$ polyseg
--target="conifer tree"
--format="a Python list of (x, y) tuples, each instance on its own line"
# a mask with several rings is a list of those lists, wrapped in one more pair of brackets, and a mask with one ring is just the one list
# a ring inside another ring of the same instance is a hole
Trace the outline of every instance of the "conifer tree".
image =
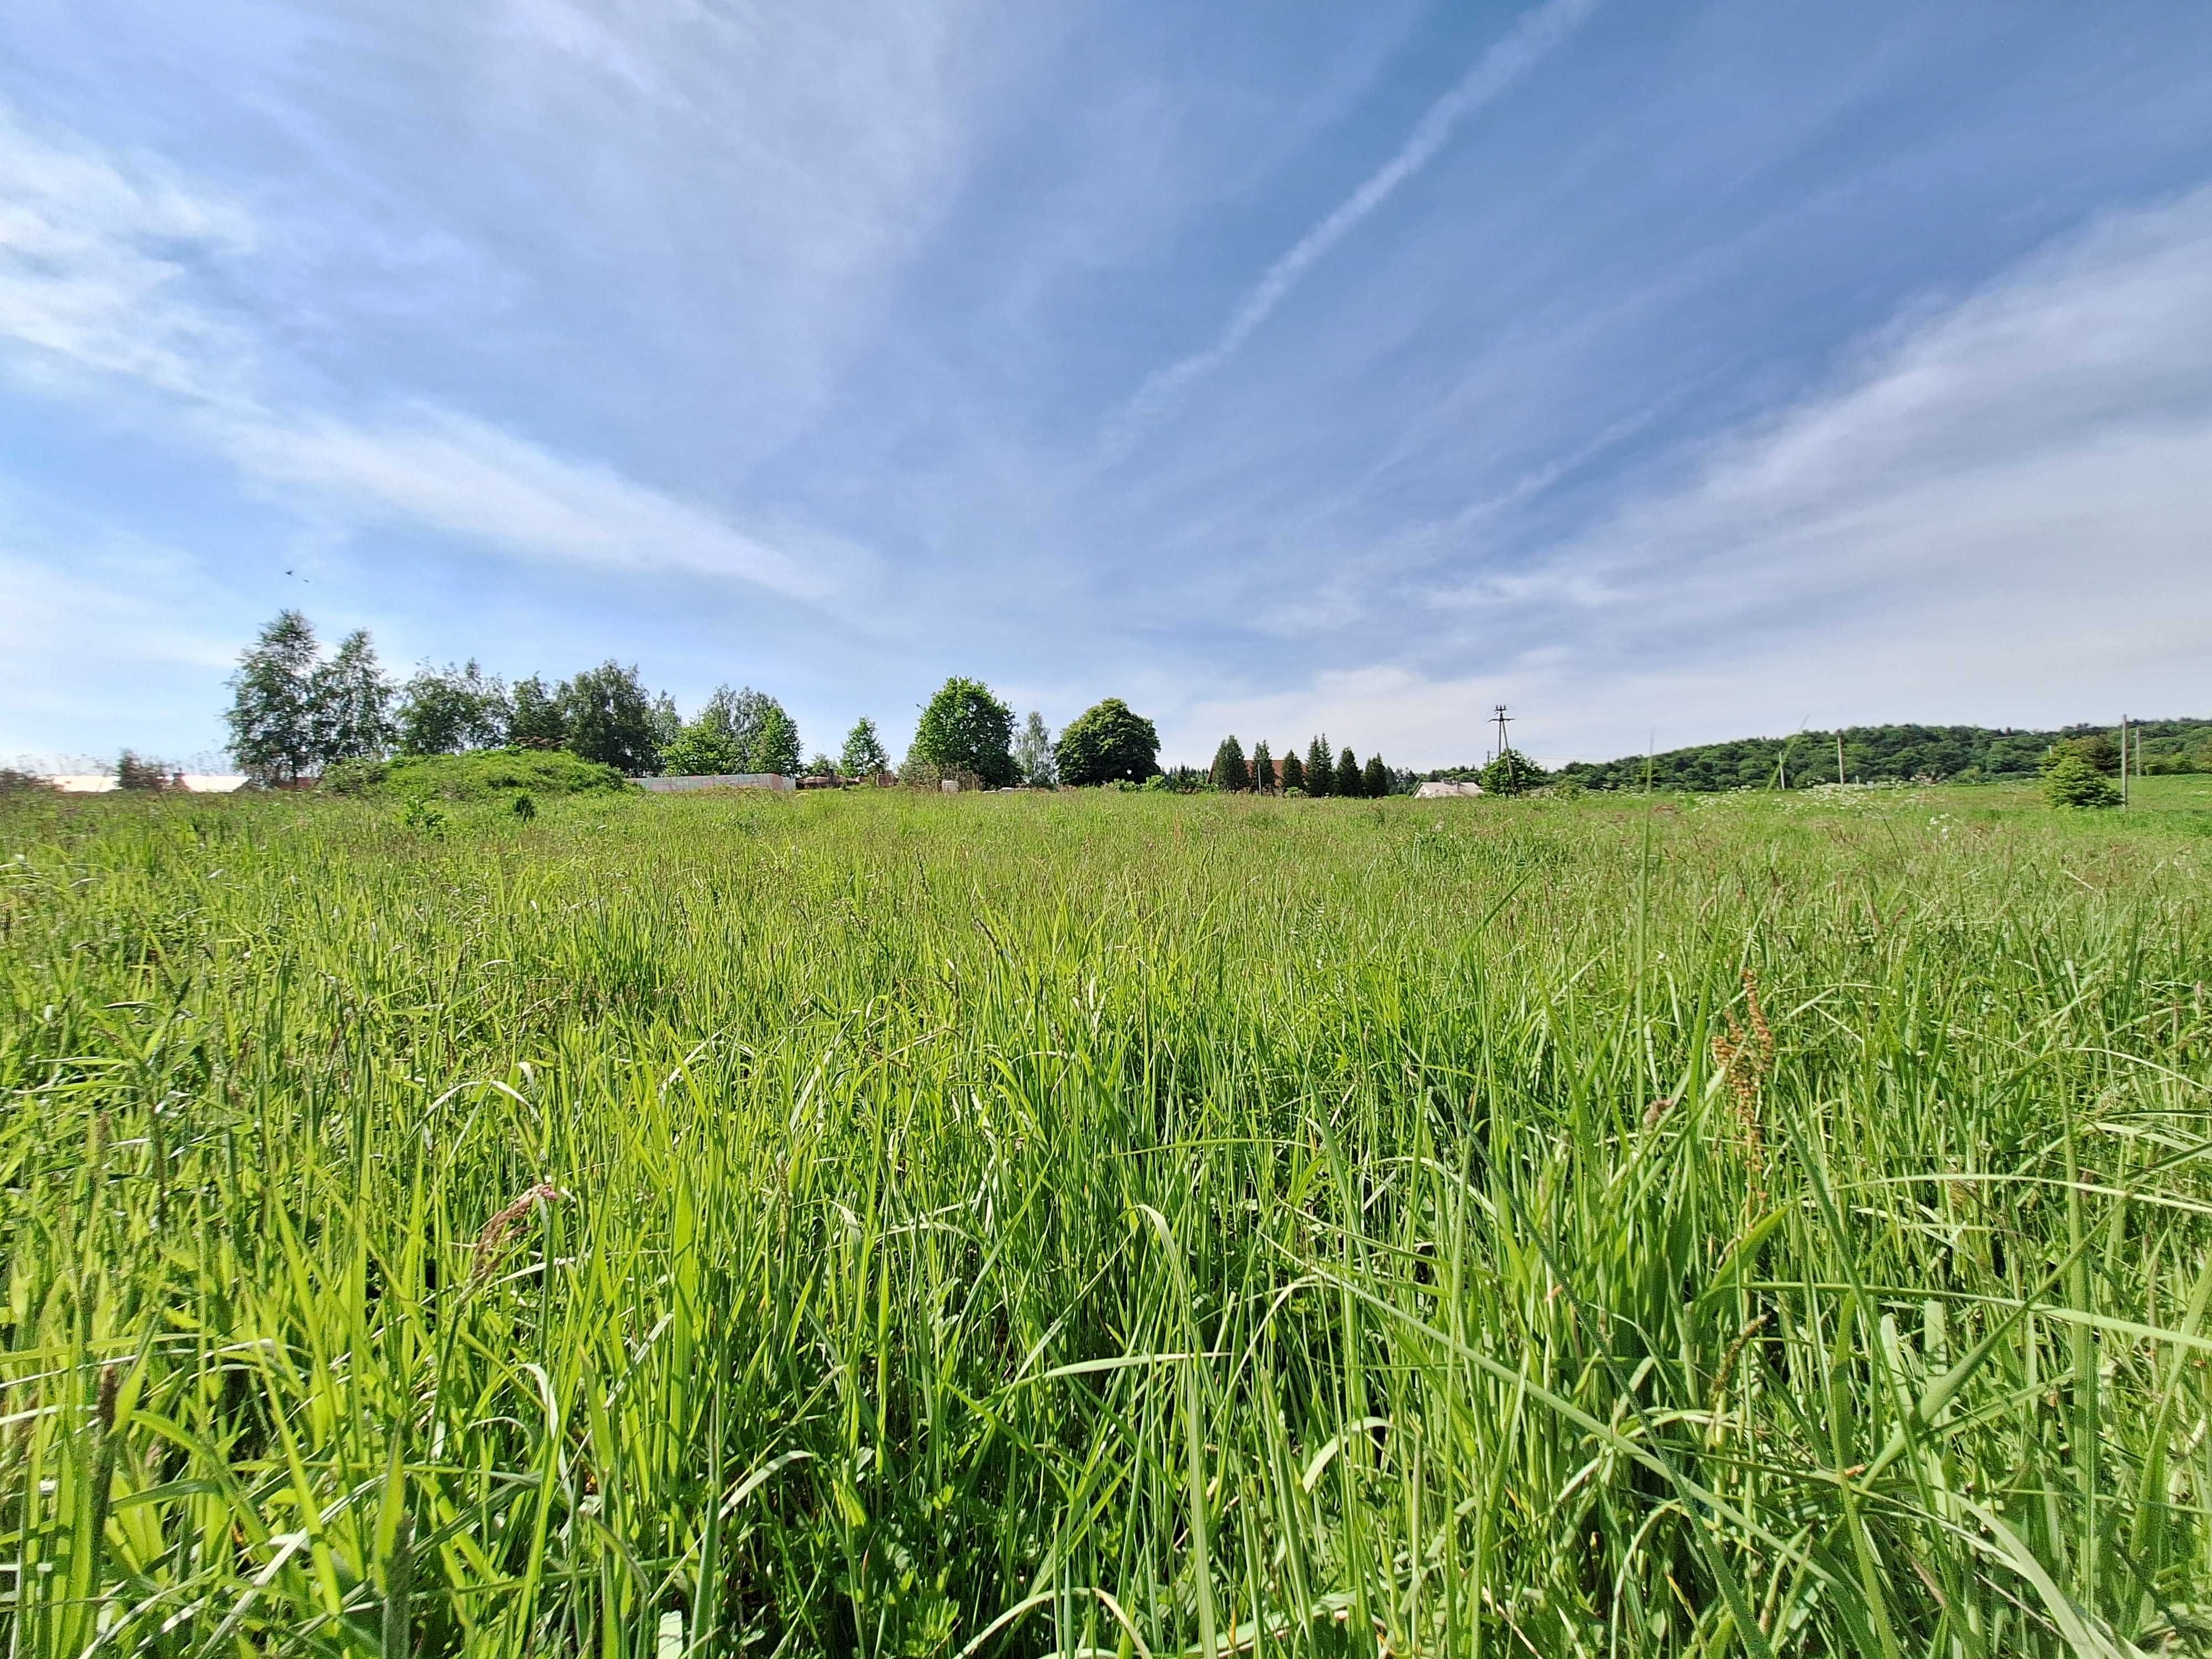
[(1214, 790), (1224, 792), (1243, 792), (1250, 789), (1251, 779), (1245, 756), (1238, 739), (1232, 734), (1224, 739), (1217, 750), (1210, 774), (1210, 781)]
[(1284, 757), (1281, 766), (1280, 789), (1285, 794), (1294, 789), (1304, 793), (1307, 788), (1304, 768), (1294, 747)]
[(1332, 794), (1334, 783), (1332, 759), (1326, 736), (1322, 735), (1311, 739), (1305, 760), (1306, 792), (1314, 796), (1323, 797)]
[(1363, 775), (1363, 793), (1370, 799), (1381, 799), (1389, 795), (1390, 781), (1389, 770), (1379, 752), (1368, 759)]
[(1340, 750), (1332, 775), (1334, 793), (1345, 796), (1356, 797), (1363, 793), (1358, 761), (1353, 750), (1347, 745)]
[(1264, 739), (1256, 742), (1252, 751), (1250, 766), (1254, 789), (1263, 793), (1273, 793), (1277, 787), (1274, 765), (1268, 744)]

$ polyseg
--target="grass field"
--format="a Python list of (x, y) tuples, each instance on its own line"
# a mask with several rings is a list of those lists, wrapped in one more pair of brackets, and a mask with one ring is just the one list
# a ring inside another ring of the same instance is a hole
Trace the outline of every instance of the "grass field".
[(1138, 795), (595, 799), (406, 815), (395, 804), (314, 799), (0, 801), (0, 1596), (8, 1656), (194, 1655), (2014, 1655), (2202, 1651), (2212, 1640), (2211, 780), (2155, 779), (2128, 814), (2060, 815), (2002, 789), (1573, 801), (1276, 802)]

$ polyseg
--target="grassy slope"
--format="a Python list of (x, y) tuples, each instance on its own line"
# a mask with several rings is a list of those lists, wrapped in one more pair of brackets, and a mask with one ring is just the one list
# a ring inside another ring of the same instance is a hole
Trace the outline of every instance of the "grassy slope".
[[(462, 806), (431, 841), (385, 805), (300, 799), (0, 804), (0, 1248), (7, 1274), (0, 1493), (16, 1653), (76, 1654), (107, 1618), (109, 1651), (644, 1655), (669, 1610), (705, 1653), (1167, 1652), (1240, 1641), (1307, 1654), (1710, 1652), (2021, 1654), (2156, 1643), (2212, 1597), (2206, 1175), (2212, 780), (2150, 780), (2141, 811), (2061, 818), (2012, 789), (1633, 801), (1306, 803), (1135, 796), (567, 799), (536, 819)], [(540, 1182), (559, 1195), (492, 1222)]]

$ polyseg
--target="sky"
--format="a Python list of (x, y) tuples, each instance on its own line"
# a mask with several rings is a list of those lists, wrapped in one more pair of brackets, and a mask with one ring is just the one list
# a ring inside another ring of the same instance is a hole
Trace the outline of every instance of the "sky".
[(0, 13), (0, 754), (204, 756), (222, 744), (225, 676), (263, 622), (294, 605), (330, 641), (366, 627), (394, 675), (454, 659), (552, 678), (612, 657), (692, 711), (720, 682), (770, 690), (826, 751), (865, 714), (902, 753), (922, 702), (948, 674), (974, 675), (1055, 729), (1107, 695), (1156, 720), (1167, 761), (1205, 762), (1223, 734), (1302, 747), (1312, 734), (1421, 769), (1483, 758), (1492, 706), (1510, 706), (1516, 744), (1551, 762), (1887, 720), (2022, 726), (2212, 713), (2212, 17), (2202, 3), (1800, 5), (1374, 0), (1358, 5), (696, 0), (12, 0)]

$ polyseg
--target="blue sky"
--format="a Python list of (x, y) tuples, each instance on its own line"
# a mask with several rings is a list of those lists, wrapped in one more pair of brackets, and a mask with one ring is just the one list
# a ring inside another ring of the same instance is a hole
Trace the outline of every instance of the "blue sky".
[(1862, 5), (1096, 4), (340, 0), (13, 1), (0, 15), (0, 752), (191, 755), (218, 744), (227, 668), (262, 619), (297, 605), (326, 635), (368, 626), (392, 668), (472, 655), (511, 677), (621, 659), (690, 709), (723, 680), (776, 692), (823, 749), (866, 713), (902, 750), (921, 701), (949, 672), (976, 674), (1055, 727), (1107, 694), (1156, 717), (1172, 759), (1203, 760), (1222, 733), (1301, 743), (1313, 732), (1416, 766), (1480, 757), (1489, 706), (1512, 704), (1518, 742), (1550, 759), (1892, 718), (2024, 724), (2212, 710), (2212, 18), (2203, 3)]

